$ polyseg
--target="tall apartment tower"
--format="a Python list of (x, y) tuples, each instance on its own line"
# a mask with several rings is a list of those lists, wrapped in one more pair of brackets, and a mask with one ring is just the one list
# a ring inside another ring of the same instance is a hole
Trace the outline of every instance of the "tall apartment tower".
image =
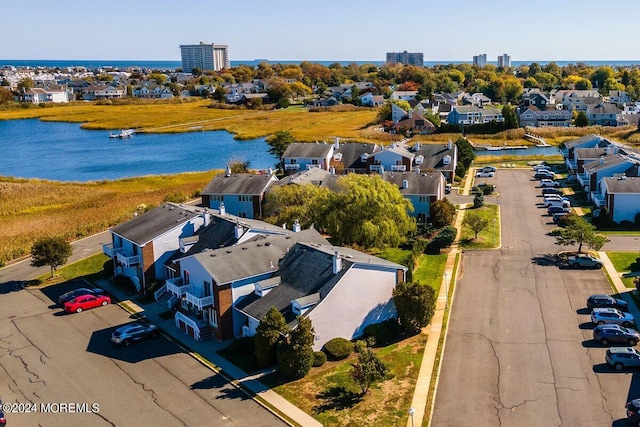
[(404, 52), (386, 52), (386, 62), (391, 64), (396, 63), (401, 63), (405, 65), (424, 66), (423, 53), (410, 53), (405, 50)]
[(196, 45), (180, 45), (181, 53), (182, 71), (189, 72), (195, 68), (199, 68), (203, 70), (209, 70), (218, 71), (224, 68), (230, 68), (230, 64), (228, 54), (228, 45), (220, 45), (212, 44), (202, 41)]
[(484, 67), (487, 63), (487, 55), (485, 54), (478, 54), (480, 55), (473, 56), (473, 65), (477, 65), (479, 67)]
[(511, 57), (505, 53), (504, 55), (498, 56), (497, 61), (498, 67), (511, 67)]

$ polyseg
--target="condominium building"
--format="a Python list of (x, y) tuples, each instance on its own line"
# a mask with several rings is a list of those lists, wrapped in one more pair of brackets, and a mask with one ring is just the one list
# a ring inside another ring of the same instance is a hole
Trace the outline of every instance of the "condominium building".
[(510, 67), (511, 65), (511, 57), (505, 53), (504, 55), (498, 56), (497, 61), (498, 67)]
[(484, 67), (487, 63), (487, 54), (478, 54), (480, 55), (473, 56), (473, 65), (475, 65), (479, 67)]
[(180, 45), (181, 53), (182, 68), (184, 72), (190, 72), (195, 68), (199, 68), (202, 70), (209, 70), (218, 71), (224, 68), (230, 68), (228, 52), (228, 45), (222, 45), (210, 44), (206, 42), (201, 42), (196, 45)]
[(405, 50), (404, 52), (386, 52), (386, 62), (391, 64), (396, 63), (401, 63), (405, 65), (424, 66), (423, 53), (410, 53)]

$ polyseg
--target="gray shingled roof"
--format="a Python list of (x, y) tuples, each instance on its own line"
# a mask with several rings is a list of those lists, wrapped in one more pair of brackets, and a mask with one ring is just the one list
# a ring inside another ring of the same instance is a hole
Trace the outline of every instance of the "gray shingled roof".
[(599, 160), (588, 163), (583, 166), (585, 171), (591, 174), (601, 171), (620, 164), (627, 163), (631, 166), (635, 163), (627, 157), (619, 154), (614, 154), (600, 158), (604, 160)]
[(594, 134), (589, 134), (573, 140), (564, 142), (565, 147), (570, 148), (576, 147), (589, 142), (593, 140), (597, 140), (600, 141), (603, 139), (599, 136)]
[[(381, 175), (384, 180), (397, 186), (403, 195), (432, 195), (437, 196), (440, 192), (440, 187), (444, 185), (444, 177), (441, 172), (436, 171), (429, 173), (421, 173), (409, 172), (405, 173), (391, 172), (385, 172)], [(407, 180), (407, 188), (403, 188), (403, 181)]]
[(640, 194), (640, 178), (636, 177), (629, 177), (623, 178), (619, 176), (613, 177), (607, 177), (602, 179), (602, 184), (606, 186), (608, 193), (625, 193)]
[(326, 158), (333, 148), (333, 144), (321, 143), (292, 143), (286, 149), (282, 157), (285, 158)]
[[(415, 165), (423, 171), (427, 169), (434, 169), (450, 171), (454, 171), (456, 166), (454, 154), (457, 147), (452, 143), (452, 148), (448, 149), (448, 144), (420, 144), (419, 149), (415, 152), (416, 156), (421, 155), (424, 157), (422, 165)], [(445, 165), (443, 160), (448, 154), (451, 158), (451, 162), (447, 165)]]
[(574, 155), (576, 159), (580, 158), (581, 159), (594, 159), (603, 156), (607, 155), (607, 149), (598, 147), (596, 148), (576, 148)]
[(366, 153), (370, 155), (378, 150), (379, 148), (377, 144), (360, 143), (343, 143), (339, 147), (334, 153), (341, 153), (342, 155), (341, 161), (345, 169), (366, 169), (366, 163), (361, 161), (361, 156)]
[(185, 223), (201, 214), (198, 209), (194, 209), (193, 207), (183, 206), (171, 203), (165, 203), (160, 206), (135, 217), (127, 222), (117, 225), (111, 229), (112, 232), (140, 246), (144, 245), (159, 236), (169, 231), (182, 226)]
[(258, 195), (262, 194), (275, 178), (270, 174), (220, 174), (213, 178), (205, 187), (201, 194), (206, 195)]
[(311, 184), (315, 185), (320, 186), (331, 176), (331, 172), (320, 168), (311, 168), (285, 177), (278, 181), (274, 186), (279, 186), (293, 184), (302, 185)]

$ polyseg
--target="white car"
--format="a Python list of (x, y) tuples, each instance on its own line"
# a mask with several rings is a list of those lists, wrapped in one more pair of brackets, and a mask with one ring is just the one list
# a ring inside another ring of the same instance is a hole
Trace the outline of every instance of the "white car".
[(540, 165), (534, 165), (533, 168), (534, 171), (544, 170), (548, 170), (551, 171), (551, 170), (550, 166), (546, 165), (538, 164)]
[(545, 187), (553, 187), (557, 188), (561, 186), (560, 185), (559, 182), (554, 180), (548, 179), (542, 179), (540, 182), (540, 186), (544, 188)]
[(480, 170), (481, 171), (477, 171), (475, 175), (477, 177), (485, 178), (494, 176), (494, 172), (487, 172)]
[(548, 201), (556, 200), (559, 201), (568, 201), (569, 199), (560, 195), (548, 194), (550, 195), (545, 195), (543, 199), (546, 205), (547, 200)]

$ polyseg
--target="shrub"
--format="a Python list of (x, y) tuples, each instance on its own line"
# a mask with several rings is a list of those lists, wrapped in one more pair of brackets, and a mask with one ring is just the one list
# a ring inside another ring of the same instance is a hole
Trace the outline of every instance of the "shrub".
[(479, 208), (483, 206), (484, 204), (484, 198), (482, 193), (476, 193), (476, 195), (474, 198), (473, 202), (474, 208)]
[(184, 194), (180, 192), (175, 192), (165, 196), (164, 201), (167, 202), (177, 203), (181, 203), (187, 200), (187, 196)]
[(324, 350), (329, 360), (341, 360), (346, 358), (352, 353), (353, 349), (353, 344), (347, 339), (338, 337), (330, 340), (324, 345)]
[(376, 339), (376, 343), (381, 345), (385, 345), (392, 341), (394, 337), (393, 332), (388, 328), (386, 324), (382, 323), (376, 323), (367, 326), (364, 331), (366, 336), (372, 336)]
[(323, 365), (327, 360), (327, 356), (324, 352), (320, 351), (315, 351), (314, 353), (314, 357), (312, 366), (315, 367), (319, 367)]
[(484, 195), (489, 195), (493, 193), (495, 188), (493, 184), (488, 184), (485, 183), (478, 185), (477, 190), (483, 194)]
[(375, 337), (373, 336), (367, 336), (365, 339), (366, 343), (368, 347), (374, 347), (377, 345), (377, 341)]
[(628, 229), (633, 229), (635, 226), (634, 222), (628, 220), (624, 220), (620, 222), (620, 226), (623, 228)]
[(365, 340), (357, 340), (354, 344), (354, 351), (355, 353), (359, 353), (363, 351), (363, 349), (367, 348), (367, 344)]
[(454, 242), (456, 237), (457, 231), (454, 227), (450, 226), (446, 226), (440, 230), (440, 231), (428, 245), (427, 248), (428, 252), (433, 253), (439, 253), (441, 249), (448, 247)]
[(254, 353), (254, 337), (242, 337), (237, 339), (230, 343), (227, 347), (228, 351), (234, 354), (248, 355)]
[(121, 274), (116, 276), (113, 279), (114, 284), (118, 287), (122, 288), (122, 289), (131, 291), (135, 293), (137, 290), (131, 278)]

